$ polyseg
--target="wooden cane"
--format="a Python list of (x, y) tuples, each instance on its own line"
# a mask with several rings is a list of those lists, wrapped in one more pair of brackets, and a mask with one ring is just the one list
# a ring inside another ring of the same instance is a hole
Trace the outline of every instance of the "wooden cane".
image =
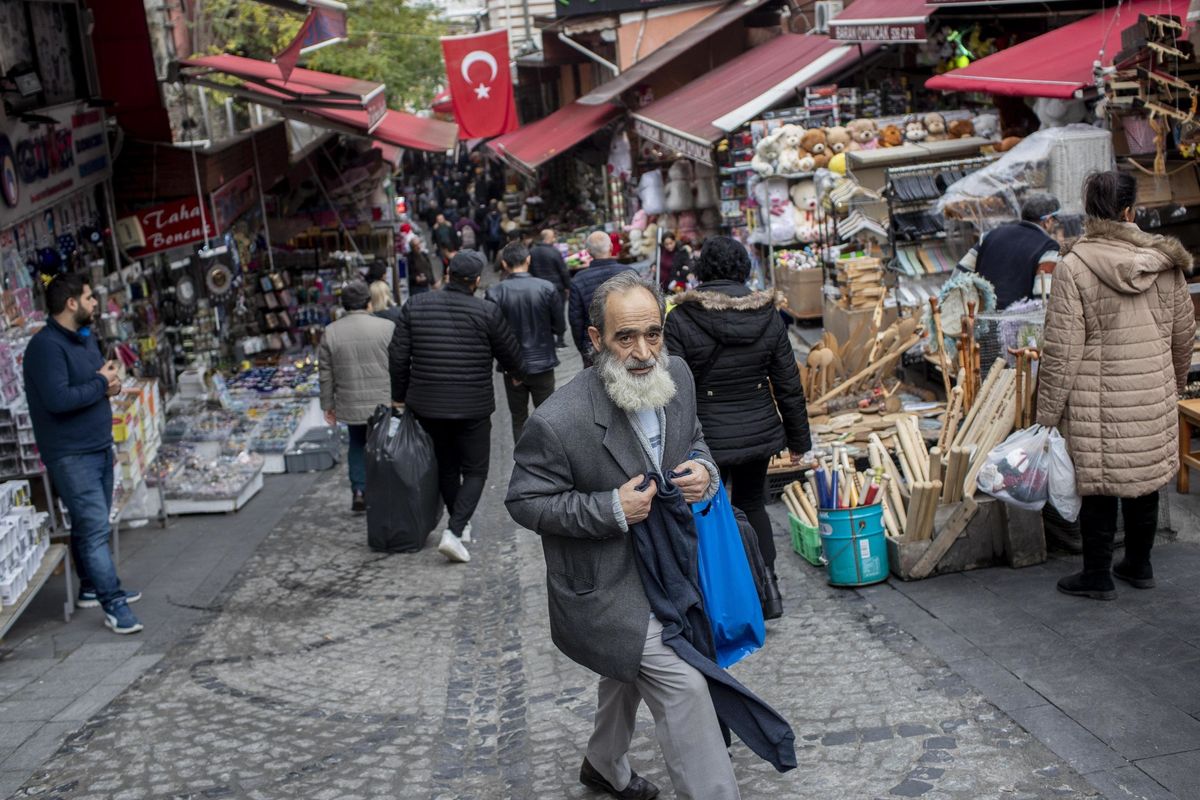
[(942, 374), (947, 401), (949, 401), (951, 389), (951, 374), (950, 363), (946, 351), (939, 305), (937, 297), (930, 297), (929, 301), (934, 329), (933, 333), (936, 337), (937, 351), (939, 355), (939, 363)]

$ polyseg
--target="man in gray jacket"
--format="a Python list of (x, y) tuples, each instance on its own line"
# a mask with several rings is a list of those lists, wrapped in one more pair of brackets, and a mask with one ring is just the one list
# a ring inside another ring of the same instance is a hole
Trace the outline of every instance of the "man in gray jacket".
[(592, 300), (588, 333), (597, 355), (594, 369), (582, 371), (533, 413), (518, 444), (506, 504), (514, 520), (541, 535), (547, 569), (551, 635), (561, 652), (601, 676), (595, 726), (580, 773), (581, 782), (619, 798), (650, 800), (659, 789), (632, 771), (627, 755), (640, 702), (645, 699), (655, 719), (657, 734), (678, 799), (737, 800), (738, 788), (705, 678), (662, 642), (662, 625), (652, 614), (638, 571), (630, 526), (647, 518), (656, 491), (653, 483), (643, 492), (636, 491), (645, 473), (689, 472), (674, 481), (689, 503), (707, 499), (717, 492), (718, 477), (697, 419), (692, 375), (684, 361), (668, 356), (663, 345), (664, 304), (659, 288), (628, 271), (598, 286)]
[(377, 406), (390, 404), (390, 384), (388, 349), (396, 326), (391, 321), (374, 316), (369, 310), (370, 293), (367, 284), (359, 279), (346, 284), (341, 291), (342, 304), (348, 314), (326, 327), (318, 352), (320, 400), (327, 424), (334, 425), (339, 421), (347, 424), (349, 431), (348, 469), (352, 492), (352, 513), (365, 513), (365, 448), (368, 420)]

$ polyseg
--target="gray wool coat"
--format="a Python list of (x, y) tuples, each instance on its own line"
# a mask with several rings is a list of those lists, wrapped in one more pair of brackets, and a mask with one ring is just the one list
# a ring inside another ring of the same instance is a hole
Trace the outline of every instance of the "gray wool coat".
[(334, 409), (339, 421), (348, 424), (365, 424), (378, 404), (390, 405), (391, 399), (388, 350), (395, 328), (394, 323), (363, 310), (352, 312), (330, 324), (325, 330), (318, 351), (318, 368), (320, 387), (320, 402), (322, 410)]
[[(515, 463), (505, 504), (515, 522), (541, 535), (546, 565), (551, 636), (556, 646), (571, 659), (601, 675), (625, 682), (634, 682), (639, 670), (651, 611), (638, 574), (632, 535), (623, 531), (614, 509), (613, 490), (653, 468), (629, 419), (608, 397), (597, 369), (584, 370), (541, 405), (526, 424), (514, 454)], [(684, 360), (671, 356), (669, 368), (679, 390), (665, 409), (666, 431), (662, 463), (667, 470), (691, 458), (712, 462), (697, 416), (692, 375)], [(716, 479), (709, 486), (709, 494), (716, 492)]]

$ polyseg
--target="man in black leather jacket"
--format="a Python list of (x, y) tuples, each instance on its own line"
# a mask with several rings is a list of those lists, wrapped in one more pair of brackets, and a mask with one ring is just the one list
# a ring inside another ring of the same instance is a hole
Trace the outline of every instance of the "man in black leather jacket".
[(501, 264), (506, 274), (505, 279), (486, 290), (485, 298), (499, 305), (521, 345), (526, 373), (524, 380), (508, 375), (504, 376), (508, 404), (511, 412), (514, 445), (519, 438), (529, 414), (529, 401), (531, 397), (535, 408), (541, 405), (555, 390), (555, 368), (559, 363), (556, 353), (555, 339), (565, 333), (565, 321), (561, 294), (552, 283), (530, 274), (531, 253), (521, 242), (512, 242), (504, 247), (500, 254)]
[(451, 260), (444, 289), (413, 296), (402, 308), (389, 349), (392, 403), (405, 405), (432, 438), (438, 465), (439, 489), (450, 516), (438, 549), (450, 561), (467, 562), (471, 557), (463, 544), (471, 542), (470, 520), (479, 502), (486, 482), (490, 459), (491, 415), (495, 409), (492, 363), (495, 358), (506, 373), (518, 378), (525, 376), (520, 346), (499, 306), (474, 296), (485, 264), (482, 254), (464, 249)]
[[(541, 242), (530, 247), (531, 264), (529, 270), (530, 274), (550, 282), (561, 294), (561, 303), (566, 304), (571, 283), (571, 276), (563, 258), (556, 245), (556, 233), (551, 229), (543, 229), (540, 234)], [(565, 348), (566, 344), (561, 334), (557, 338), (556, 347)]]

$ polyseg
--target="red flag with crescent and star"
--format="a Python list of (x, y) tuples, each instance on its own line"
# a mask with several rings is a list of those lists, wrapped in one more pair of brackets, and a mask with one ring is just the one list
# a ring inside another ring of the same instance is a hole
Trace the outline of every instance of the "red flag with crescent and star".
[(508, 32), (504, 29), (478, 34), (443, 37), (441, 41), (447, 70), (448, 87), (461, 139), (489, 138), (510, 132), (518, 127), (509, 62)]

